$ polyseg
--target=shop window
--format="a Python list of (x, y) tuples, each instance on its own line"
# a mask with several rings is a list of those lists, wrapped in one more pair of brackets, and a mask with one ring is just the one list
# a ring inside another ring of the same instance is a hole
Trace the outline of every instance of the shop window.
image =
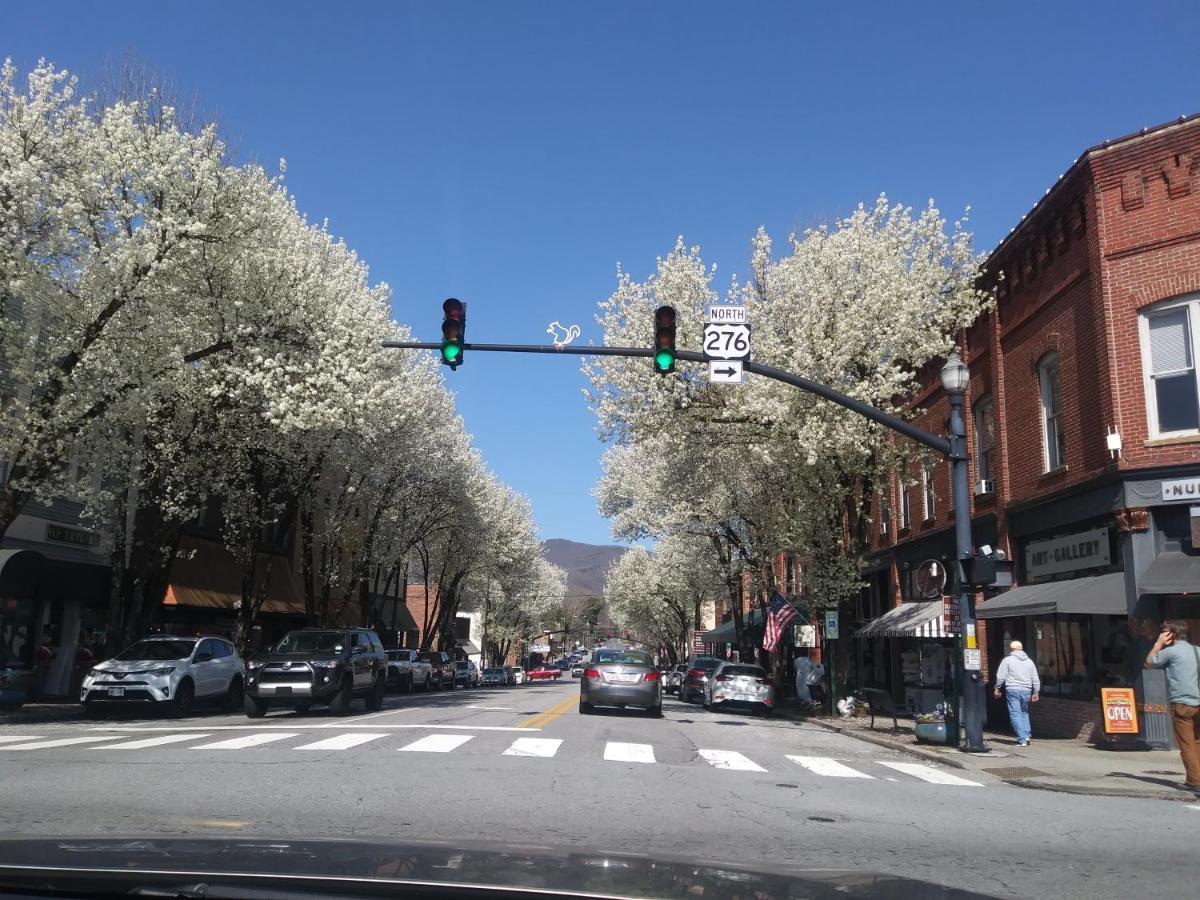
[(1043, 358), (1038, 367), (1043, 425), (1044, 470), (1048, 472), (1053, 471), (1065, 465), (1065, 438), (1062, 419), (1062, 399), (1059, 357), (1057, 353), (1050, 353)]
[(1149, 432), (1152, 437), (1168, 437), (1200, 433), (1200, 394), (1194, 357), (1200, 308), (1200, 297), (1194, 296), (1161, 305), (1141, 316), (1140, 324), (1143, 364)]
[(1100, 687), (1125, 686), (1132, 686), (1129, 652), (1129, 642), (1128, 616), (1092, 616), (1096, 658), (1096, 679)]
[(993, 457), (996, 443), (994, 415), (994, 404), (990, 395), (986, 395), (977, 402), (974, 409), (976, 449), (975, 457), (977, 470), (977, 478), (979, 482), (992, 481), (994, 477), (994, 466)]
[(1034, 658), (1042, 684), (1041, 694), (1092, 700), (1097, 696), (1092, 648), (1091, 615), (1051, 615), (1034, 618)]

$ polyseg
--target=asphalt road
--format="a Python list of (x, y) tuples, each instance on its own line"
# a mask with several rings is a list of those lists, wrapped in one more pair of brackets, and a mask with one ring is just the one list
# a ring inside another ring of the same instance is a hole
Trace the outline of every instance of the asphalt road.
[(390, 696), (385, 711), (336, 718), (318, 710), (304, 716), (279, 711), (257, 721), (213, 712), (182, 720), (135, 718), (38, 726), (0, 726), (0, 834), (29, 836), (218, 834), (263, 837), (355, 837), (470, 843), (481, 841), (668, 856), (754, 865), (889, 872), (1002, 896), (1109, 897), (1194, 895), (1200, 804), (1073, 796), (1020, 789), (977, 774), (944, 768), (810, 725), (705, 710), (668, 698), (661, 721), (630, 710), (578, 715), (576, 682)]

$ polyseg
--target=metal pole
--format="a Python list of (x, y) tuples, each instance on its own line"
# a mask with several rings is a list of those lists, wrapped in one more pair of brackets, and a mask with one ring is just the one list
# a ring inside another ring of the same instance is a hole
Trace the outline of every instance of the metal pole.
[(977, 651), (974, 591), (968, 579), (968, 565), (973, 553), (969, 499), (969, 473), (964, 414), (964, 393), (951, 390), (948, 394), (951, 410), (949, 422), (952, 472), (952, 491), (954, 507), (956, 558), (956, 587), (961, 626), (955, 670), (962, 697), (962, 722), (965, 732), (967, 750), (977, 752), (985, 751), (982, 734), (984, 719), (984, 687), (980, 671), (965, 669), (966, 650)]

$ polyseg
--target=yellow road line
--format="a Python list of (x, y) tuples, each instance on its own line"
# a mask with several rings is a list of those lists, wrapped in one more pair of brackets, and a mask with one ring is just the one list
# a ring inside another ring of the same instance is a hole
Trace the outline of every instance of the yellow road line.
[(577, 704), (578, 700), (577, 696), (571, 696), (547, 710), (541, 712), (521, 723), (519, 727), (543, 727), (568, 711)]

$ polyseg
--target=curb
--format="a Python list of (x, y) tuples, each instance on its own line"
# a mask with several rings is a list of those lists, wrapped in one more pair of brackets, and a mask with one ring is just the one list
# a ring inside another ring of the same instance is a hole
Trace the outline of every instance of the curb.
[(801, 721), (810, 722), (833, 732), (858, 739), (868, 743), (905, 753), (925, 761), (934, 762), (953, 768), (965, 770), (969, 767), (962, 762), (950, 757), (945, 757), (935, 752), (893, 742), (886, 739), (865, 733), (858, 729), (845, 729), (819, 719), (809, 718)]
[(1034, 779), (1002, 779), (1005, 783), (1027, 789), (1084, 796), (1113, 797), (1132, 799), (1158, 800), (1173, 802), (1200, 803), (1200, 796), (1176, 795), (1166, 795), (1162, 793), (1143, 792), (1104, 788), (1093, 788), (1044, 782)]

